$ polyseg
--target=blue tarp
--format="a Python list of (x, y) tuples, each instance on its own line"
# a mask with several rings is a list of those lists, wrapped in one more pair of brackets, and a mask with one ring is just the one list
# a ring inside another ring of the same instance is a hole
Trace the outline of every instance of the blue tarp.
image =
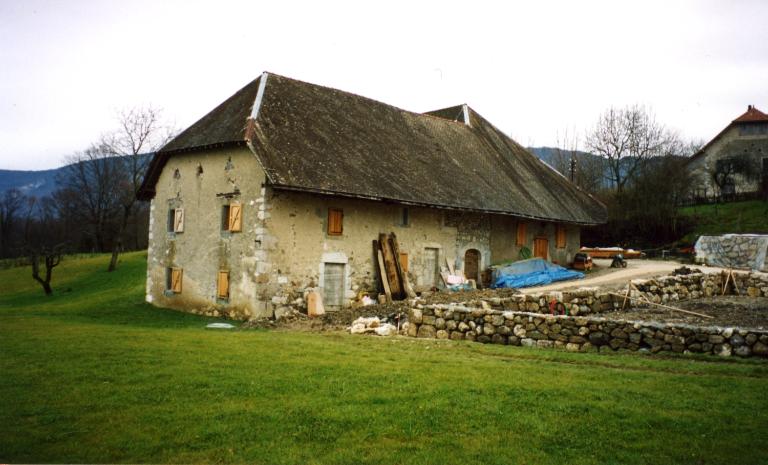
[(492, 288), (519, 288), (536, 286), (549, 284), (553, 282), (575, 279), (581, 279), (585, 276), (581, 272), (569, 270), (560, 266), (548, 262), (540, 258), (534, 258), (520, 261), (495, 269), (493, 273), (493, 279)]

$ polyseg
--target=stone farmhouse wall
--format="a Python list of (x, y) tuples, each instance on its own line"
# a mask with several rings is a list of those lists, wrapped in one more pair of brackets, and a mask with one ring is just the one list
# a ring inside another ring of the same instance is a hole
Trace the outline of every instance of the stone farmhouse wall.
[[(402, 253), (407, 254), (409, 279), (417, 290), (442, 285), (434, 267), (444, 266), (447, 258), (463, 271), (465, 254), (469, 249), (478, 250), (480, 271), (499, 261), (518, 259), (520, 247), (516, 242), (517, 224), (522, 221), (526, 225), (525, 245), (532, 250), (534, 238), (547, 238), (549, 259), (563, 263), (571, 261), (580, 248), (580, 227), (566, 224), (566, 247), (556, 247), (556, 223), (524, 220), (508, 216), (458, 212), (434, 208), (277, 190), (267, 186), (265, 175), (252, 153), (243, 147), (177, 154), (170, 158), (156, 183), (156, 194), (150, 205), (150, 216), (146, 300), (156, 305), (200, 314), (238, 319), (269, 317), (293, 310), (306, 311), (306, 292), (317, 289), (323, 296), (328, 310), (329, 280), (325, 270), (335, 271), (333, 296), (341, 296), (341, 306), (348, 305), (363, 292), (376, 293), (376, 264), (373, 259), (372, 241), (381, 233), (396, 232)], [(222, 230), (224, 210), (233, 203), (240, 206), (242, 229), (235, 232)], [(329, 235), (328, 220), (329, 208), (343, 211), (343, 232), (338, 235)], [(170, 216), (177, 210), (183, 211), (183, 231), (172, 231)], [(228, 296), (221, 298), (218, 280), (221, 272), (227, 273)], [(175, 269), (180, 282), (177, 292), (168, 287)]]
[[(744, 328), (730, 328), (618, 320), (589, 316), (593, 313), (611, 311), (621, 307), (624, 299), (593, 289), (585, 288), (570, 292), (530, 295), (518, 295), (510, 298), (468, 302), (463, 304), (419, 305), (409, 311), (408, 335), (413, 337), (445, 339), (548, 348), (559, 348), (574, 352), (615, 351), (619, 350), (657, 352), (662, 351), (704, 353), (725, 356), (768, 356), (768, 331)], [(723, 277), (719, 274), (698, 274), (683, 276), (672, 276), (646, 281), (635, 281), (637, 289), (632, 292), (634, 296), (642, 295), (652, 301), (660, 303), (714, 295), (722, 292)], [(768, 273), (741, 273), (736, 275), (736, 287), (728, 286), (726, 293), (768, 298)], [(548, 314), (551, 308), (564, 308), (568, 314)]]

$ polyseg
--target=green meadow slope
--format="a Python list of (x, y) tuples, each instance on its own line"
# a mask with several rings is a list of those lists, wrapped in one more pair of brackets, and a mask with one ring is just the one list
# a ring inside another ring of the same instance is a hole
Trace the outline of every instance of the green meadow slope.
[(703, 205), (681, 208), (681, 214), (694, 225), (694, 230), (683, 238), (682, 243), (692, 243), (701, 235), (718, 235), (732, 233), (743, 233), (768, 234), (768, 202), (758, 200), (731, 203)]
[(316, 333), (253, 330), (217, 331), (204, 329), (210, 319), (151, 307), (143, 302), (145, 253), (125, 254), (117, 272), (105, 273), (108, 256), (68, 258), (54, 272), (55, 295), (46, 298), (24, 267), (0, 271), (0, 462), (201, 463), (348, 463), (621, 464), (678, 463), (707, 464), (768, 462), (768, 364), (762, 361), (628, 355), (571, 354), (552, 351), (461, 342), (354, 336), (338, 332)]

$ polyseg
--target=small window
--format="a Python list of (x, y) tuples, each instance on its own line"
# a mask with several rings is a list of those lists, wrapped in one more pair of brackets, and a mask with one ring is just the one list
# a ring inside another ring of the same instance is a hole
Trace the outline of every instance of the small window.
[(176, 293), (182, 293), (182, 286), (183, 272), (181, 268), (168, 267), (166, 271), (166, 286), (167, 290)]
[(400, 226), (409, 226), (409, 208), (405, 207), (401, 209), (401, 215)]
[(520, 246), (524, 246), (526, 243), (526, 225), (524, 222), (520, 221), (517, 225), (517, 232), (516, 245)]
[(233, 203), (228, 205), (224, 205), (222, 209), (222, 231), (239, 232), (242, 230), (242, 206), (238, 203)]
[(558, 224), (556, 228), (556, 248), (566, 248), (566, 229), (564, 225)]
[(329, 208), (328, 211), (327, 231), (328, 235), (343, 235), (343, 210), (341, 209)]
[(217, 285), (217, 298), (225, 300), (229, 299), (229, 270), (221, 270), (218, 272)]
[(184, 231), (184, 210), (181, 208), (169, 209), (168, 227), (168, 231), (171, 232), (179, 233)]

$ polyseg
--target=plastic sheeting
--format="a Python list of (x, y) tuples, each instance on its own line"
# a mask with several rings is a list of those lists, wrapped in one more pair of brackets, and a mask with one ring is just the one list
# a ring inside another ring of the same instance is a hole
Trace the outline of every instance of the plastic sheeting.
[(585, 276), (581, 272), (569, 270), (561, 266), (550, 263), (540, 258), (534, 258), (516, 262), (494, 270), (492, 288), (519, 288), (536, 286), (549, 284), (553, 282), (577, 279), (581, 279)]

